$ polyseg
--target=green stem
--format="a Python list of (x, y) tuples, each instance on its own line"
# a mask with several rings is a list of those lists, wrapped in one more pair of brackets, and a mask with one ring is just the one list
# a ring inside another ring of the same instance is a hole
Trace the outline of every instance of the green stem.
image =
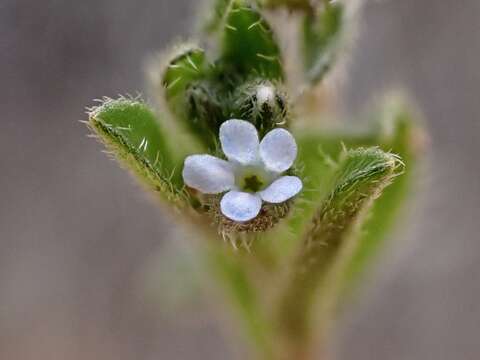
[(249, 339), (259, 359), (270, 360), (274, 360), (271, 338), (272, 331), (270, 325), (265, 316), (265, 312), (261, 305), (260, 296), (257, 291), (248, 272), (243, 254), (238, 253), (231, 249), (229, 245), (224, 247), (220, 247), (216, 246), (211, 246), (207, 255), (210, 264), (217, 279), (224, 289), (225, 293), (237, 314), (245, 333)]

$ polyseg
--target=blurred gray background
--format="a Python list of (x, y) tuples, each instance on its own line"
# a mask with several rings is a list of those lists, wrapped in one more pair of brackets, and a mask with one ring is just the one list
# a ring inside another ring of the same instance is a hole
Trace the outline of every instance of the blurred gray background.
[[(142, 67), (146, 55), (166, 46), (171, 40), (189, 32), (197, 3), (192, 0), (92, 0), (76, 1), (42, 0), (0, 0), (0, 94), (2, 114), (0, 135), (0, 360), (56, 359), (231, 359), (235, 346), (220, 329), (211, 307), (197, 301), (171, 316), (141, 295), (137, 282), (152, 257), (173, 234), (174, 224), (140, 190), (126, 173), (99, 151), (102, 147), (86, 137), (87, 131), (77, 120), (85, 118), (84, 107), (97, 97), (144, 90)], [(478, 359), (480, 355), (480, 163), (478, 159), (480, 65), (480, 2), (476, 0), (388, 0), (367, 2), (347, 81), (341, 89), (340, 99), (346, 114), (359, 114), (382, 90), (399, 85), (407, 89), (425, 114), (431, 141), (420, 180), (404, 221), (369, 277), (370, 281), (342, 319), (333, 349), (340, 360)]]

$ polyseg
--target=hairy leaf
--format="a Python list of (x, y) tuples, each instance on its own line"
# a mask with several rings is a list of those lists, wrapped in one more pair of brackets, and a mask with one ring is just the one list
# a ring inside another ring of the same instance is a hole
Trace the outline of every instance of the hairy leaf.
[(310, 131), (295, 131), (295, 136), (298, 145), (297, 168), (297, 173), (301, 176), (304, 183), (304, 187), (300, 195), (295, 202), (294, 212), (286, 223), (281, 224), (270, 236), (274, 240), (274, 251), (280, 259), (288, 256), (298, 243), (298, 237), (312, 216), (319, 203), (328, 193), (330, 184), (337, 168), (337, 161), (345, 148), (353, 149), (360, 147), (373, 146), (378, 143), (378, 132), (364, 133), (350, 133)]
[(345, 270), (345, 290), (348, 291), (354, 281), (358, 280), (371, 262), (371, 260), (379, 250), (386, 239), (386, 235), (397, 219), (413, 186), (413, 178), (416, 168), (418, 156), (422, 146), (422, 131), (415, 122), (412, 114), (402, 102), (395, 101), (386, 103), (384, 110), (380, 112), (378, 122), (381, 126), (378, 142), (382, 148), (387, 149), (399, 155), (406, 164), (403, 173), (399, 174), (394, 183), (385, 190), (381, 198), (374, 203), (370, 216), (359, 239), (359, 244)]
[(92, 129), (107, 148), (123, 165), (132, 170), (142, 183), (155, 192), (161, 197), (177, 204), (183, 199), (183, 184), (179, 169), (175, 168), (176, 160), (172, 155), (165, 136), (160, 128), (155, 116), (145, 103), (139, 100), (121, 97), (117, 100), (106, 98), (101, 105), (90, 109), (88, 125)]
[(317, 290), (330, 271), (340, 262), (345, 261), (345, 257), (349, 257), (351, 252), (345, 251), (354, 246), (358, 239), (358, 230), (362, 225), (373, 202), (391, 181), (396, 172), (399, 162), (396, 156), (376, 148), (361, 148), (347, 151), (340, 162), (333, 178), (329, 192), (315, 213), (300, 245), (300, 251), (295, 262), (288, 285), (280, 306), (280, 328), (293, 340), (303, 338), (308, 334), (311, 318), (311, 312)]
[(188, 46), (181, 47), (168, 63), (163, 75), (163, 83), (165, 87), (167, 101), (171, 101), (183, 96), (186, 89), (193, 81), (201, 79), (204, 77), (206, 69), (206, 62), (204, 50), (194, 45), (186, 45)]
[[(327, 186), (333, 175), (338, 158), (345, 148), (352, 149), (360, 147), (378, 146), (385, 151), (390, 151), (400, 156), (405, 164), (405, 172), (399, 175), (394, 184), (388, 187), (380, 200), (376, 202), (370, 218), (365, 227), (365, 231), (362, 235), (368, 245), (360, 246), (357, 255), (354, 259), (348, 277), (353, 278), (357, 272), (354, 268), (361, 268), (366, 260), (378, 250), (383, 239), (393, 224), (406, 198), (412, 182), (411, 175), (414, 169), (422, 139), (422, 132), (413, 117), (408, 105), (396, 96), (385, 102), (382, 109), (378, 110), (370, 123), (369, 130), (362, 132), (296, 130), (295, 135), (299, 151), (297, 161), (298, 171), (304, 180), (304, 189), (295, 206), (296, 210), (288, 223), (279, 227), (278, 231), (271, 236), (275, 238), (275, 247), (280, 256), (288, 254), (297, 241), (296, 234), (304, 227), (305, 223), (312, 214), (317, 203), (326, 196)], [(390, 211), (377, 211), (376, 209), (384, 206)]]
[(220, 64), (222, 64), (226, 73), (233, 73), (229, 76), (234, 80), (257, 76), (271, 80), (279, 80), (283, 79), (284, 75), (282, 67), (280, 49), (277, 43), (271, 27), (252, 3), (251, 1), (245, 0), (232, 0), (227, 7), (221, 31), (221, 55)]

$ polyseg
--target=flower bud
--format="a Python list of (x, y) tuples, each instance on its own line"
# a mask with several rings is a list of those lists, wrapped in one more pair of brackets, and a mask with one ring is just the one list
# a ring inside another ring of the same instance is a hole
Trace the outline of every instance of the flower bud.
[(245, 119), (255, 125), (261, 135), (266, 133), (275, 127), (281, 126), (287, 128), (289, 115), (288, 106), (286, 95), (282, 92), (270, 81), (256, 80), (245, 84), (236, 90), (233, 95), (233, 101), (234, 115), (239, 118)]
[(185, 95), (185, 101), (187, 116), (187, 121), (190, 122), (190, 127), (196, 132), (206, 132), (216, 136), (219, 127), (224, 118), (221, 104), (215, 91), (210, 84), (204, 81), (205, 82), (196, 82), (191, 84), (186, 88)]

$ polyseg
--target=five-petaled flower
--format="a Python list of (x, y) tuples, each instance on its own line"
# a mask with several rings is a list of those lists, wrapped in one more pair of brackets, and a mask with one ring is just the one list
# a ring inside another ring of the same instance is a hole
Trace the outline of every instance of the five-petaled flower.
[(282, 128), (276, 128), (267, 133), (260, 143), (256, 128), (248, 121), (233, 119), (223, 123), (220, 128), (219, 135), (222, 149), (228, 161), (206, 154), (188, 156), (185, 160), (183, 172), (183, 178), (186, 185), (206, 194), (218, 194), (226, 192), (220, 202), (220, 208), (223, 215), (236, 222), (244, 222), (254, 219), (260, 212), (262, 205), (262, 201), (275, 204), (282, 203), (298, 194), (302, 188), (302, 182), (297, 176), (282, 176), (282, 174), (292, 166), (297, 154), (297, 146), (294, 138), (288, 131)]

